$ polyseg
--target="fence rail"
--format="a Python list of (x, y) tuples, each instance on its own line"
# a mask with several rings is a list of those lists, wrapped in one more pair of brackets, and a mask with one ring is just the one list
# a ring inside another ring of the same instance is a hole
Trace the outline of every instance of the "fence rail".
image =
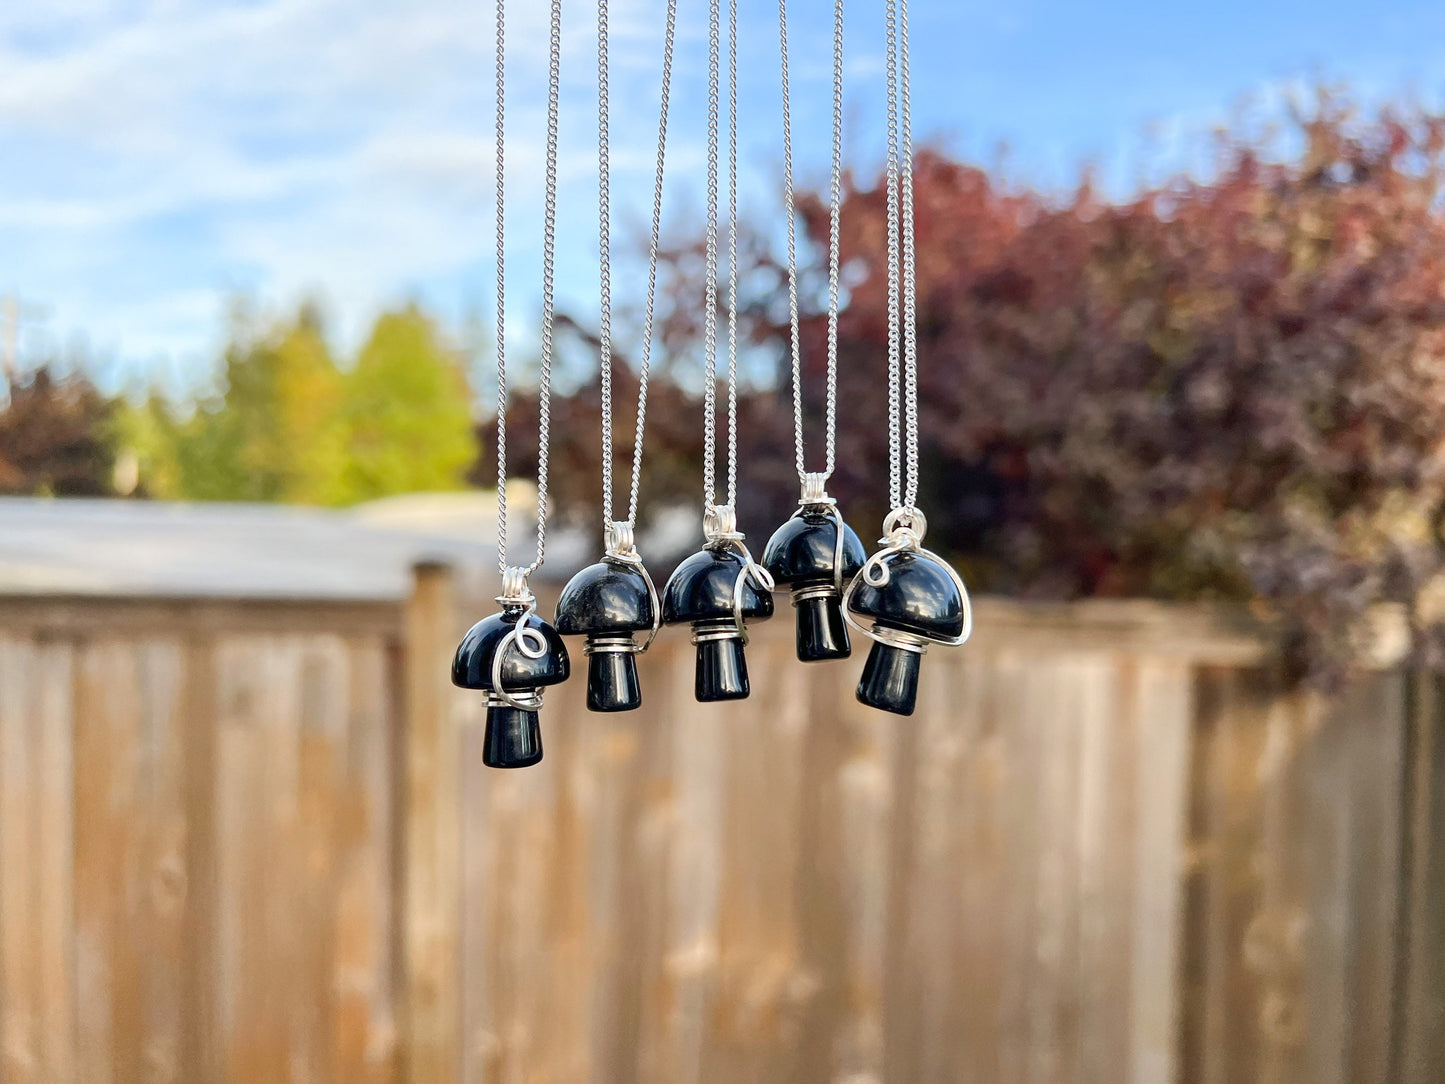
[(1139, 604), (1030, 607), (983, 601), (974, 644), (928, 655), (918, 715), (904, 720), (860, 708), (850, 695), (857, 665), (797, 665), (786, 612), (760, 629), (748, 651), (754, 697), (726, 707), (692, 701), (692, 647), (671, 635), (643, 659), (644, 710), (610, 717), (586, 713), (580, 681), (547, 692), (543, 765), (507, 774), (481, 767), (479, 700), (447, 685), (445, 660), (467, 620), (446, 568), (427, 566), (405, 606), (161, 600), (7, 600), (0, 617), (0, 1073), (6, 1081), (1189, 1081), (1433, 1081), (1445, 1078), (1441, 832), (1445, 827), (1444, 699), (1437, 680), (1385, 668), (1330, 703), (1282, 692), (1270, 676), (1268, 648), (1250, 629), (1199, 611)]

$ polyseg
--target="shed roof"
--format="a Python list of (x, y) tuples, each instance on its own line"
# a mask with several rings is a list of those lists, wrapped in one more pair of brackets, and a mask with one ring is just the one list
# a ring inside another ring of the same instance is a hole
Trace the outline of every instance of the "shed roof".
[[(461, 518), (466, 534), (431, 516), (412, 523), (394, 514), (378, 517), (365, 512), (250, 504), (190, 504), (121, 500), (0, 498), (0, 593), (11, 595), (56, 595), (383, 601), (403, 599), (410, 590), (412, 566), (421, 561), (442, 560), (479, 584), (495, 565), (495, 547), (484, 541), (491, 533), (471, 532), (476, 523), (485, 523), (489, 495), (476, 494), (480, 511)], [(559, 575), (568, 563), (565, 543), (559, 547)]]

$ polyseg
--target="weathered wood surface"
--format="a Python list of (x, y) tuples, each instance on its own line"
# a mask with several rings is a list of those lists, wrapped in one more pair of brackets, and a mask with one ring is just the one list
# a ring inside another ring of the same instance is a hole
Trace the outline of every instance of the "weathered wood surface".
[(394, 788), (396, 686), (391, 661), (400, 642), (395, 617), (383, 625), (375, 608), (330, 607), (329, 629), (283, 605), (268, 613), (243, 606), (228, 623), (221, 607), (165, 608), (166, 621), (146, 621), (155, 608), (102, 601), (90, 613), (77, 603), (20, 606), (0, 626), (0, 1079), (10, 1082), (396, 1080), (397, 1019)]
[(1280, 694), (1254, 635), (1200, 612), (1130, 604), (1039, 608), (982, 602), (976, 642), (927, 656), (918, 715), (904, 720), (860, 708), (850, 692), (860, 661), (803, 668), (793, 660), (787, 606), (748, 647), (754, 697), (726, 707), (692, 701), (692, 647), (674, 633), (642, 660), (645, 710), (611, 717), (585, 712), (581, 680), (547, 692), (542, 765), (510, 774), (481, 767), (481, 700), (448, 687), (444, 664), (473, 608), (458, 602), (444, 570), (424, 570), (409, 605), (21, 599), (0, 609), (0, 1081), (1081, 1081), (1438, 1081), (1441, 1068), (1445, 702), (1437, 682), (1380, 672), (1330, 704)]

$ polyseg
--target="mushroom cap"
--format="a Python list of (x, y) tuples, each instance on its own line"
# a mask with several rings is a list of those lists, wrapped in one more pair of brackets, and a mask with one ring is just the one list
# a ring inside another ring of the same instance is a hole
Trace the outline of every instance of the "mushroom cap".
[[(704, 548), (686, 559), (674, 570), (663, 592), (663, 622), (670, 624), (726, 619), (733, 617), (733, 595), (735, 582), (745, 566), (743, 558), (731, 549)], [(752, 578), (747, 577), (742, 590), (742, 612), (745, 619), (763, 619), (773, 615), (772, 593), (759, 590)]]
[(636, 566), (621, 562), (603, 560), (581, 570), (571, 578), (559, 596), (556, 612), (556, 631), (563, 635), (584, 635), (592, 633), (618, 633), (651, 630), (654, 619), (653, 602), (646, 578)]
[[(830, 580), (834, 577), (834, 561), (837, 525), (832, 513), (804, 510), (799, 511), (776, 530), (765, 548), (762, 562), (780, 586), (805, 581)], [(842, 574), (845, 581), (858, 573), (866, 559), (866, 552), (857, 534), (843, 523)]]
[[(458, 648), (452, 664), (452, 683), (464, 688), (492, 691), (492, 667), (494, 652), (525, 611), (520, 606), (508, 606), (478, 622), (466, 633)], [(533, 613), (527, 620), (526, 627), (536, 629), (546, 641), (547, 649), (539, 659), (529, 658), (514, 646), (507, 652), (502, 664), (501, 678), (503, 689), (510, 692), (557, 684), (566, 680), (570, 673), (570, 663), (565, 645), (553, 627)]]
[(880, 625), (934, 639), (947, 639), (961, 635), (963, 627), (963, 600), (959, 588), (947, 566), (923, 554), (903, 552), (884, 559), (891, 578), (885, 586), (876, 588), (861, 580), (849, 601), (849, 609), (855, 614), (871, 618)]

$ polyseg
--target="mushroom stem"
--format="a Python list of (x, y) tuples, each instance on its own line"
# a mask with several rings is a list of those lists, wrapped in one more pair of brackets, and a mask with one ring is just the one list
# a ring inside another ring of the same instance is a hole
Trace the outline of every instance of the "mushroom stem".
[(588, 648), (587, 706), (591, 711), (608, 713), (633, 710), (641, 706), (642, 700), (635, 659), (636, 647), (631, 635), (626, 637), (627, 650), (601, 649), (594, 638), (589, 637)]
[(918, 682), (921, 667), (922, 649), (912, 645), (899, 645), (875, 641), (867, 659), (857, 690), (857, 699), (866, 705), (904, 716), (912, 715), (915, 709)]
[(694, 640), (697, 650), (695, 684), (695, 697), (700, 702), (712, 702), (743, 699), (749, 697), (750, 689), (743, 642), (730, 625), (721, 628), (705, 623), (694, 623)]
[(500, 702), (489, 702), (485, 725), (483, 761), (487, 767), (507, 769), (525, 767), (539, 762), (543, 755), (538, 711), (517, 708)]
[(796, 588), (791, 592), (795, 613), (797, 659), (805, 663), (849, 658), (851, 654), (851, 646), (838, 594), (829, 583), (821, 587), (815, 586)]

